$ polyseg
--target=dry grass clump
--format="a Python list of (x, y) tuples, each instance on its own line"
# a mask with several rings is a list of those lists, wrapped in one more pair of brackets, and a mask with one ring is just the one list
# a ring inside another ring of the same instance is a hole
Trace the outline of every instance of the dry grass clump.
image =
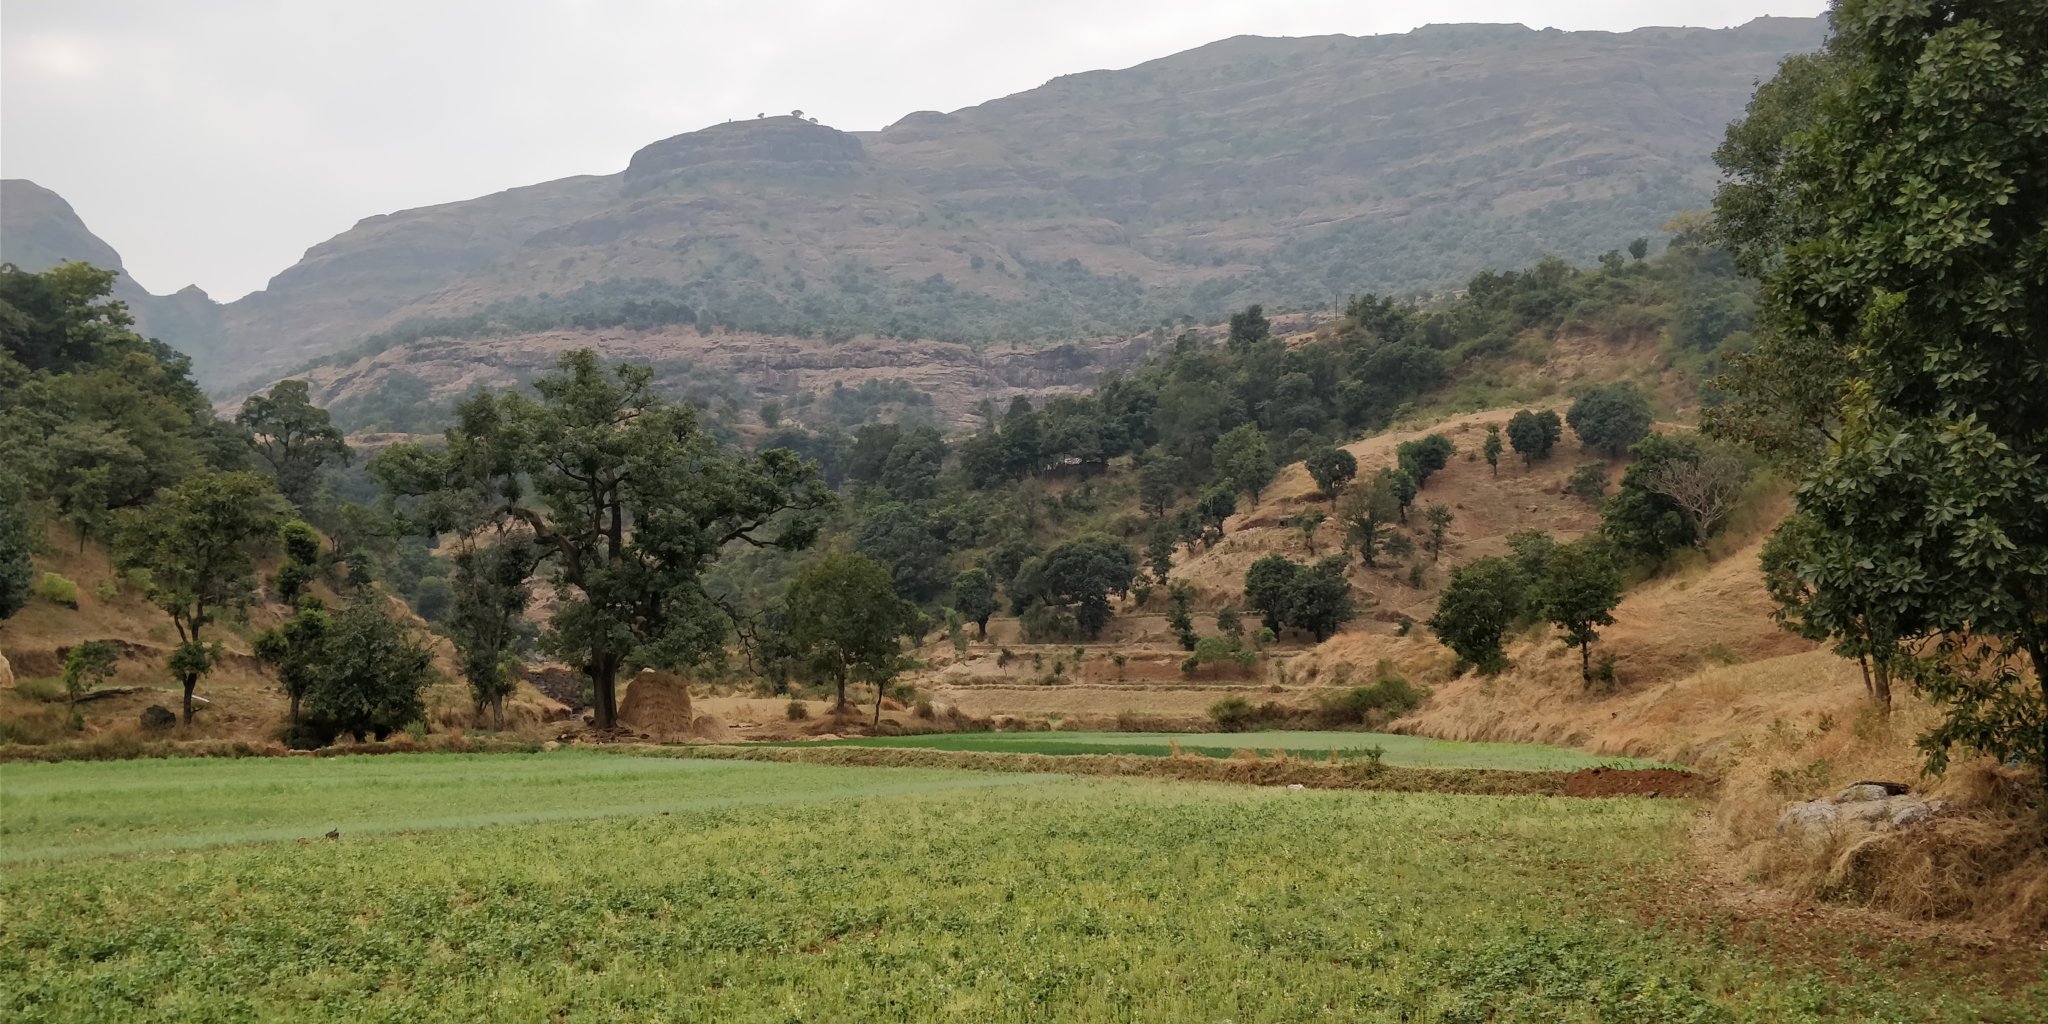
[[(1913, 738), (1931, 723), (1937, 711), (1905, 695), (1887, 717), (1853, 694), (1838, 711), (1812, 726), (1793, 727), (1780, 720), (1738, 746), (1729, 755), (1722, 791), (1705, 833), (1740, 877), (1817, 898), (1855, 903), (1920, 920), (1965, 920), (2003, 934), (2048, 933), (2048, 821), (2039, 807), (2040, 781), (2033, 773), (2004, 769), (1983, 760), (1958, 764), (1940, 778), (1922, 777)], [(1791, 803), (1824, 796), (1863, 779), (1912, 783), (1917, 795), (1944, 803), (1941, 813), (1925, 823), (1882, 831), (1843, 830), (1820, 837), (1776, 834), (1777, 819)]]

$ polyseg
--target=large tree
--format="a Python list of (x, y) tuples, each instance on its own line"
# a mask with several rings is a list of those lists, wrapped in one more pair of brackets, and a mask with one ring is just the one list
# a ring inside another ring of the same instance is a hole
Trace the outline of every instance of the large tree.
[(836, 710), (843, 715), (847, 707), (846, 688), (854, 680), (876, 685), (876, 726), (884, 690), (897, 671), (900, 647), (899, 639), (909, 627), (916, 608), (896, 596), (888, 571), (878, 563), (860, 554), (831, 552), (799, 571), (789, 584), (785, 597), (789, 645), (815, 676), (836, 685)]
[(1427, 623), (1445, 645), (1483, 672), (1494, 673), (1507, 665), (1502, 641), (1507, 631), (1523, 613), (1527, 578), (1512, 560), (1488, 556), (1455, 568), (1439, 599), (1437, 610)]
[(1595, 388), (1579, 398), (1567, 411), (1566, 421), (1584, 445), (1597, 449), (1610, 458), (1617, 458), (1649, 432), (1653, 419), (1649, 404), (1639, 390), (1625, 382)]
[(313, 719), (362, 741), (371, 736), (380, 738), (425, 718), (420, 692), (433, 678), (432, 653), (411, 627), (388, 616), (379, 598), (363, 597), (333, 616), (323, 646), (324, 651), (306, 700)]
[(2048, 769), (2048, 426), (2048, 74), (2048, 3), (2033, 0), (1840, 0), (1825, 57), (1796, 63), (1762, 91), (1719, 155), (1731, 180), (1717, 199), (1723, 233), (1744, 264), (1763, 277), (1759, 346), (1729, 382), (1753, 417), (1732, 429), (1785, 453), (1787, 433), (1819, 439), (1808, 454), (1791, 458), (1802, 528), (1819, 538), (1781, 567), (1834, 606), (1870, 614), (1904, 638), (1928, 641), (1907, 665), (1918, 688), (1946, 711), (1922, 743), (1937, 770), (1958, 746)]
[(1581, 651), (1582, 681), (1590, 687), (1592, 679), (1590, 649), (1599, 636), (1599, 628), (1614, 622), (1611, 612), (1622, 596), (1622, 577), (1604, 543), (1597, 536), (1554, 546), (1545, 557), (1543, 575), (1534, 583), (1532, 598), (1543, 616), (1563, 632), (1566, 645)]
[(1306, 469), (1325, 498), (1334, 501), (1357, 474), (1358, 466), (1356, 458), (1347, 450), (1333, 445), (1312, 451), (1303, 459)]
[(606, 730), (617, 724), (617, 677), (631, 664), (675, 668), (700, 662), (723, 651), (735, 613), (703, 588), (703, 574), (729, 543), (795, 551), (815, 539), (819, 516), (833, 501), (813, 468), (785, 449), (769, 449), (748, 460), (725, 450), (699, 425), (693, 407), (666, 402), (654, 393), (650, 367), (623, 365), (607, 369), (589, 349), (567, 354), (533, 385), (537, 400), (515, 393), (479, 395), (463, 405), (442, 449), (400, 444), (380, 454), (371, 466), (391, 494), (410, 499), (423, 529), (435, 533), (508, 518), (523, 524), (546, 555), (549, 580), (561, 602), (542, 641), (558, 657), (580, 667), (593, 686), (595, 723)]
[(332, 621), (321, 602), (310, 595), (300, 600), (295, 614), (283, 623), (258, 635), (254, 642), (254, 653), (273, 670), (289, 701), (288, 722), (294, 726), (300, 722), (302, 706), (317, 680), (327, 654), (326, 644)]
[(986, 569), (976, 565), (956, 575), (953, 585), (954, 607), (964, 621), (973, 622), (977, 627), (979, 639), (986, 641), (988, 619), (997, 611), (996, 583)]
[(1021, 601), (1038, 600), (1047, 605), (1071, 609), (1075, 622), (1085, 637), (1097, 637), (1111, 617), (1110, 597), (1126, 593), (1137, 576), (1138, 562), (1135, 552), (1125, 543), (1102, 534), (1087, 534), (1058, 546), (1028, 565), (1014, 586)]
[(200, 473), (160, 493), (151, 505), (124, 513), (117, 526), (115, 556), (119, 566), (147, 573), (146, 596), (170, 616), (180, 641), (169, 656), (169, 668), (183, 685), (183, 722), (191, 723), (196, 682), (217, 662), (218, 650), (204, 641), (205, 630), (221, 612), (247, 605), (256, 586), (255, 557), (264, 546), (275, 542), (287, 510), (269, 481), (252, 472)]
[(1244, 423), (1226, 432), (1217, 441), (1214, 451), (1215, 467), (1220, 479), (1235, 490), (1244, 491), (1255, 506), (1263, 490), (1276, 474), (1277, 468), (1265, 436), (1254, 423)]
[(327, 411), (311, 403), (309, 384), (303, 380), (285, 380), (274, 385), (268, 393), (253, 395), (245, 400), (235, 421), (249, 432), (250, 443), (257, 457), (273, 471), (280, 493), (303, 509), (316, 493), (321, 469), (330, 463), (348, 464), (351, 454), (341, 431), (332, 425)]

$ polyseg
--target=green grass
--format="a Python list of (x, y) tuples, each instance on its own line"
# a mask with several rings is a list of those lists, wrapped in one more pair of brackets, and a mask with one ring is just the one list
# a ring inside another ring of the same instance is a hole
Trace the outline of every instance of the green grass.
[(1400, 766), (1524, 770), (1572, 770), (1594, 766), (1657, 767), (1658, 763), (1626, 758), (1604, 757), (1570, 749), (1520, 743), (1459, 742), (1402, 735), (1348, 731), (1263, 731), (1259, 732), (1182, 734), (1158, 733), (1066, 732), (957, 733), (853, 738), (834, 741), (774, 744), (785, 746), (854, 746), (905, 747), (1002, 753), (1167, 755), (1176, 743), (1182, 753), (1226, 758), (1235, 750), (1284, 751), (1304, 756), (1325, 757), (1333, 750), (1346, 759), (1363, 758), (1366, 748), (1381, 747), (1384, 763)]
[[(562, 751), (553, 754), (0, 765), (0, 810), (9, 862), (0, 873), (0, 1015), (11, 1021), (1081, 1021), (2026, 1021), (2048, 988), (2000, 995), (1967, 956), (1936, 964), (1923, 948), (1840, 949), (1783, 966), (1711, 925), (1646, 925), (1638, 899), (1673, 890), (1683, 878), (1687, 804), (1306, 791), (1145, 781), (637, 758)], [(338, 823), (340, 840), (266, 841), (313, 836)]]

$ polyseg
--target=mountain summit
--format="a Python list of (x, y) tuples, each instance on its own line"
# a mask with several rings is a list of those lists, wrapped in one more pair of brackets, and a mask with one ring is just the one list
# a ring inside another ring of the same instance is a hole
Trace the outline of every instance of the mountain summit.
[(1326, 307), (1349, 292), (1454, 288), (1479, 269), (1524, 264), (1547, 252), (1582, 260), (1657, 230), (1672, 214), (1706, 204), (1716, 174), (1709, 155), (1754, 88), (1786, 54), (1814, 49), (1826, 34), (1823, 19), (1770, 19), (1727, 30), (1648, 28), (1625, 33), (1540, 31), (1509, 25), (1443, 25), (1375, 37), (1231, 38), (1129, 68), (1061, 76), (1038, 88), (949, 113), (917, 111), (878, 132), (846, 133), (792, 115), (728, 122), (648, 144), (618, 173), (567, 178), (459, 202), (374, 216), (314, 248), (265, 287), (174, 337), (213, 385), (252, 382), (345, 350), (377, 350), (428, 338), (460, 339), (661, 327), (834, 339), (860, 335), (980, 343), (1109, 335), (1171, 321), (1212, 319), (1233, 306)]

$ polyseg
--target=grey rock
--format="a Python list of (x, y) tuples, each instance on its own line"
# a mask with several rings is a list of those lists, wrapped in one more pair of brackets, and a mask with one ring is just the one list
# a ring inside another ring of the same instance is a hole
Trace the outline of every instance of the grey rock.
[(1804, 835), (1823, 834), (1833, 830), (1840, 818), (1840, 809), (1835, 805), (1823, 800), (1817, 800), (1792, 804), (1781, 816), (1775, 829), (1779, 835), (1796, 834)]
[(1894, 794), (1885, 786), (1877, 783), (1862, 782), (1847, 787), (1837, 793), (1833, 798), (1835, 803), (1846, 804), (1884, 800)]

